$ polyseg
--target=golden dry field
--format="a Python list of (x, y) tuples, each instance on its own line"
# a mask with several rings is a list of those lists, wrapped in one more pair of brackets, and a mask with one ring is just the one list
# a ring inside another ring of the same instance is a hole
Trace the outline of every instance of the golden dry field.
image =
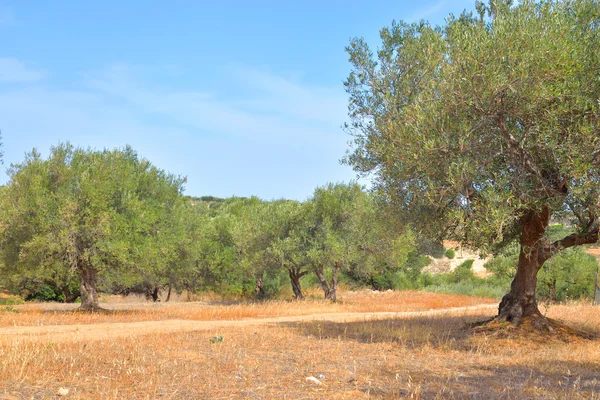
[[(472, 323), (494, 316), (496, 300), (419, 292), (341, 292), (341, 301), (334, 304), (322, 300), (257, 302), (220, 302), (214, 299), (202, 299), (198, 302), (153, 304), (108, 302), (104, 304), (111, 312), (91, 315), (73, 312), (67, 306), (55, 304), (30, 304), (18, 306), (0, 306), (0, 399), (389, 399), (393, 398), (554, 399), (600, 398), (600, 340), (541, 336), (533, 332), (517, 332), (507, 326), (495, 332), (473, 334)], [(540, 308), (548, 316), (595, 334), (600, 333), (600, 308), (578, 303)], [(210, 338), (222, 336), (222, 342), (211, 343)]]

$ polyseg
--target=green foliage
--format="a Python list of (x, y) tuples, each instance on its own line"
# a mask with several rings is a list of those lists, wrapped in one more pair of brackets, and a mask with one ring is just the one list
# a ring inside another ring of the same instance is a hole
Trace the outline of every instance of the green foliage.
[(448, 248), (444, 253), (445, 256), (449, 259), (453, 259), (456, 255), (455, 250), (451, 248)]
[(474, 260), (466, 260), (466, 261), (457, 266), (453, 273), (454, 278), (456, 283), (463, 282), (468, 282), (472, 281), (475, 277), (472, 268)]
[[(593, 297), (595, 278), (598, 262), (593, 256), (586, 254), (584, 248), (568, 248), (547, 261), (538, 276), (538, 297), (561, 301), (573, 299), (589, 298)], [(553, 284), (555, 293), (551, 293)]]
[[(510, 284), (502, 285), (496, 284), (493, 282), (488, 282), (478, 279), (474, 281), (452, 282), (442, 281), (431, 284), (424, 287), (423, 290), (438, 293), (454, 294), (478, 297), (494, 298), (499, 299), (508, 291)], [(434, 283), (437, 279), (433, 279)]]
[(577, 230), (593, 232), (599, 213), (597, 200), (600, 196), (600, 136), (597, 131), (600, 121), (600, 83), (598, 79), (600, 60), (600, 3), (594, 0), (538, 2), (527, 0), (510, 7), (507, 2), (490, 1), (489, 6), (480, 5), (481, 16), (466, 13), (448, 18), (443, 26), (433, 27), (424, 22), (413, 23), (395, 22), (381, 30), (381, 43), (375, 53), (361, 38), (352, 40), (347, 49), (353, 69), (345, 84), (349, 97), (350, 123), (347, 128), (353, 136), (353, 150), (345, 161), (361, 173), (373, 173), (376, 191), (395, 207), (400, 218), (428, 236), (437, 238), (441, 233), (484, 250), (502, 246), (518, 235), (524, 210), (537, 211), (545, 207), (553, 215), (562, 216), (568, 211), (577, 215)]
[(440, 258), (444, 256), (445, 250), (443, 244), (440, 240), (433, 240), (429, 238), (425, 237), (419, 237), (416, 241), (416, 247), (418, 252), (422, 254), (430, 256), (434, 258)]
[(497, 279), (506, 279), (510, 280), (515, 275), (518, 263), (519, 247), (516, 243), (511, 243), (483, 266), (494, 275)]
[[(55, 283), (57, 287), (68, 285), (75, 272), (81, 279), (81, 289), (86, 288), (86, 299), (94, 299), (98, 275), (128, 273), (136, 270), (136, 275), (161, 275), (162, 266), (170, 264), (172, 244), (169, 225), (175, 221), (173, 214), (180, 200), (184, 180), (153, 167), (148, 161), (140, 159), (132, 149), (95, 151), (80, 149), (66, 143), (51, 149), (49, 157), (45, 161), (35, 149), (27, 155), (24, 163), (11, 165), (9, 185), (2, 192), (2, 206), (1, 223), (5, 228), (0, 235), (0, 249), (3, 260), (2, 272), (10, 276), (25, 277), (37, 276), (43, 281)], [(40, 294), (44, 298), (51, 297), (50, 289), (44, 288)]]
[(50, 285), (46, 284), (41, 284), (36, 291), (26, 296), (25, 299), (27, 301), (35, 300), (44, 302), (53, 301), (63, 301), (64, 297), (60, 293), (56, 293), (55, 288)]
[(9, 306), (22, 304), (25, 302), (20, 298), (14, 298), (10, 297), (12, 298), (0, 298), (0, 305), (7, 305)]

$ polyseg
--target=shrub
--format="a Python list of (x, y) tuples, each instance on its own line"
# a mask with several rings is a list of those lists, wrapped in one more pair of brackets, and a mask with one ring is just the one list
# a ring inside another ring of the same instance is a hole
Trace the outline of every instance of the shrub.
[(448, 259), (452, 259), (455, 258), (456, 254), (454, 249), (450, 248), (446, 250), (444, 254)]
[(466, 260), (458, 266), (456, 268), (453, 272), (455, 282), (468, 282), (472, 281), (475, 276), (472, 270), (472, 266), (475, 260)]

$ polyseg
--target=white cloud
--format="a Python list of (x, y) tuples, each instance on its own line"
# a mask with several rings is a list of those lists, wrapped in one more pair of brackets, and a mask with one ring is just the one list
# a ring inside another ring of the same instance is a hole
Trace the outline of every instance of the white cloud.
[(107, 95), (117, 98), (144, 113), (156, 113), (174, 121), (205, 132), (236, 137), (251, 137), (256, 140), (298, 136), (305, 137), (316, 135), (339, 135), (339, 128), (345, 119), (346, 100), (342, 87), (338, 89), (306, 85), (272, 74), (249, 68), (236, 68), (231, 71), (231, 79), (237, 81), (249, 95), (214, 93), (200, 90), (194, 91), (182, 91), (158, 89), (133, 77), (139, 75), (134, 68), (119, 65), (94, 76), (88, 76), (88, 86)]
[(13, 83), (16, 82), (35, 82), (44, 78), (46, 74), (44, 71), (31, 69), (27, 67), (17, 59), (13, 58), (0, 58), (0, 83), (5, 82)]

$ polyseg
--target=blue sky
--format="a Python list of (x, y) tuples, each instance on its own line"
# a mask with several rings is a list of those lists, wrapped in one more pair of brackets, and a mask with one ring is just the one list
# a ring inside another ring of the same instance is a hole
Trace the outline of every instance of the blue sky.
[[(281, 198), (306, 199), (318, 185), (354, 179), (356, 174), (338, 161), (346, 152), (348, 137), (340, 127), (347, 119), (347, 98), (342, 84), (350, 69), (344, 49), (352, 37), (361, 36), (376, 48), (379, 29), (395, 19), (410, 21), (426, 19), (439, 24), (450, 12), (457, 14), (474, 4), (474, 0), (372, 1), (211, 1), (76, 1), (0, 0), (0, 126), (3, 136), (5, 166), (23, 160), (24, 154), (35, 147), (44, 154), (60, 140), (98, 149), (131, 146), (157, 166), (175, 174), (187, 176), (186, 195), (245, 196), (256, 195), (265, 199)], [(6, 173), (1, 173), (0, 184), (7, 181)]]

